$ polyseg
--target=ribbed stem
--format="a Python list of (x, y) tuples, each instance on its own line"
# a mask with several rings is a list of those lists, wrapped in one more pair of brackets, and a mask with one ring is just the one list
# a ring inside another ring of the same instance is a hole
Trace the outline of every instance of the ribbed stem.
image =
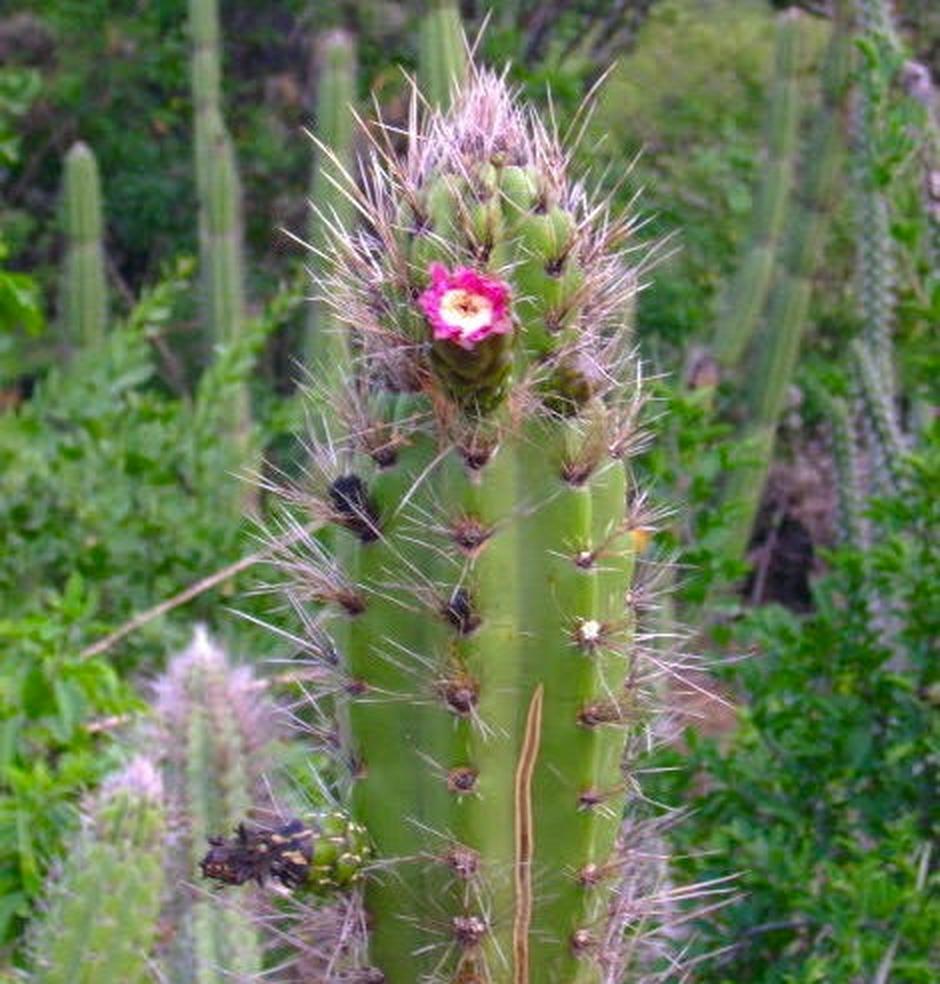
[(151, 980), (152, 954), (159, 928), (159, 913), (163, 888), (164, 817), (158, 777), (150, 764), (139, 759), (101, 793), (82, 834), (71, 844), (61, 874), (51, 889), (47, 906), (33, 930), (35, 972), (30, 979), (41, 984), (141, 984)]
[(247, 914), (191, 892), (186, 886), (206, 852), (209, 837), (227, 834), (250, 811), (263, 764), (257, 751), (267, 733), (256, 709), (257, 695), (245, 673), (230, 666), (223, 652), (200, 633), (187, 651), (175, 658), (159, 687), (158, 715), (174, 837), (185, 846), (185, 860), (181, 858), (180, 884), (175, 886), (165, 914), (168, 941), (163, 970), (170, 982), (196, 981), (205, 984), (230, 980), (233, 976), (260, 973), (261, 955), (258, 933)]
[(419, 53), (418, 76), (421, 89), (431, 106), (446, 108), (450, 105), (452, 93), (467, 79), (468, 61), (465, 40), (458, 7), (454, 0), (429, 0), (429, 8), (421, 19), (419, 38)]
[[(329, 178), (338, 179), (337, 168), (354, 175), (354, 118), (351, 111), (356, 102), (356, 50), (354, 37), (344, 29), (326, 33), (319, 43), (315, 133), (319, 142), (332, 152), (329, 161), (321, 147), (317, 147), (311, 181), (310, 196), (313, 207), (309, 228), (310, 243), (322, 251), (328, 237), (323, 225), (330, 223), (349, 229), (355, 224), (355, 209), (348, 197)], [(316, 373), (322, 371), (340, 374), (348, 370), (350, 363), (348, 328), (336, 318), (328, 304), (315, 300), (310, 305), (306, 329), (305, 354), (307, 366)], [(323, 274), (326, 268), (324, 258), (315, 252), (310, 261), (314, 271)]]
[(890, 380), (885, 380), (881, 373), (881, 367), (876, 356), (862, 340), (857, 339), (852, 342), (852, 356), (863, 407), (869, 426), (868, 433), (872, 441), (875, 460), (890, 479), (890, 483), (897, 489), (903, 482), (902, 462), (907, 450), (898, 420)]
[(104, 252), (102, 238), (103, 226), (98, 168), (93, 152), (83, 143), (79, 142), (72, 147), (65, 158), (63, 187), (66, 238), (65, 253), (65, 275), (62, 287), (62, 305), (64, 330), (70, 343), (75, 346), (95, 345), (103, 339), (107, 327), (108, 307)]
[[(372, 878), (366, 889), (373, 961), (392, 983), (409, 981), (440, 964), (490, 975), (494, 981), (600, 981), (593, 950), (595, 928), (604, 915), (611, 860), (623, 793), (620, 761), (631, 693), (623, 687), (631, 666), (624, 601), (633, 563), (623, 517), (626, 474), (613, 459), (589, 476), (565, 477), (566, 467), (582, 451), (594, 422), (589, 418), (533, 424), (503, 444), (482, 468), (468, 468), (454, 450), (442, 456), (420, 442), (367, 484), (381, 535), (351, 531), (359, 541), (348, 572), (367, 601), (365, 611), (348, 617), (335, 638), (343, 640), (352, 698), (348, 713), (355, 761), (354, 812), (371, 832), (378, 856), (393, 860), (387, 877)], [(437, 534), (414, 532), (434, 518)], [(461, 857), (476, 870), (461, 870)]]
[(747, 547), (774, 447), (776, 430), (797, 361), (812, 290), (812, 275), (819, 258), (828, 227), (829, 211), (838, 176), (842, 152), (842, 116), (851, 51), (844, 9), (840, 8), (834, 21), (824, 69), (824, 102), (816, 113), (806, 154), (805, 173), (793, 206), (781, 258), (782, 268), (771, 292), (763, 329), (755, 341), (755, 362), (751, 368), (746, 395), (748, 415), (742, 439), (749, 450), (749, 460), (734, 472), (724, 497), (736, 510), (726, 541), (730, 556), (741, 556)]
[(773, 80), (767, 122), (765, 159), (750, 234), (739, 270), (719, 299), (718, 314), (713, 350), (715, 356), (725, 368), (735, 368), (746, 350), (765, 305), (787, 216), (797, 158), (800, 109), (800, 89), (799, 76), (806, 18), (794, 7), (779, 15)]

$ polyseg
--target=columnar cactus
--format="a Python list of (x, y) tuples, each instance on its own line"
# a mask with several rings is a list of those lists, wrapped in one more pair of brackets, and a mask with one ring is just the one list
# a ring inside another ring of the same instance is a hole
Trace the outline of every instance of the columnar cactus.
[(59, 877), (53, 882), (44, 914), (31, 929), (34, 971), (29, 979), (40, 984), (144, 984), (152, 980), (152, 956), (158, 934), (160, 905), (163, 887), (164, 816), (160, 775), (148, 759), (138, 758), (108, 780), (90, 805), (80, 837), (71, 845)]
[(259, 696), (258, 683), (247, 668), (234, 668), (225, 653), (200, 629), (189, 647), (173, 659), (165, 676), (157, 683), (156, 728), (152, 745), (160, 754), (164, 770), (172, 854), (176, 863), (170, 879), (170, 895), (164, 915), (163, 973), (169, 982), (219, 982), (261, 972), (260, 934), (248, 915), (232, 905), (219, 905), (206, 894), (193, 890), (197, 863), (203, 858), (207, 837), (232, 828), (258, 802), (266, 759), (263, 749), (272, 736), (270, 712)]
[[(313, 170), (310, 193), (315, 209), (311, 214), (309, 236), (312, 245), (318, 249), (326, 239), (325, 225), (332, 222), (349, 229), (355, 220), (355, 208), (347, 195), (336, 186), (332, 165), (354, 174), (354, 118), (349, 108), (356, 103), (356, 50), (354, 38), (348, 31), (338, 29), (326, 33), (319, 41), (317, 55), (318, 68), (315, 130), (320, 146)], [(328, 369), (349, 370), (349, 353), (343, 328), (330, 315), (329, 307), (320, 300), (310, 304), (306, 330), (305, 353), (308, 366), (315, 372)], [(321, 268), (323, 261), (315, 253), (312, 259), (315, 269)], [(325, 159), (324, 145), (330, 149), (331, 162)]]
[(641, 274), (633, 221), (613, 216), (567, 175), (567, 152), (534, 114), (518, 106), (501, 77), (476, 69), (451, 108), (419, 125), (416, 97), (407, 153), (401, 162), (379, 135), (356, 197), (368, 231), (334, 236), (329, 248), (332, 267), (318, 289), (347, 328), (356, 370), (332, 401), (338, 414), (315, 425), (305, 479), (279, 490), (297, 531), (319, 521), (336, 529), (332, 555), (312, 536), (277, 545), (288, 599), (303, 616), (309, 653), (328, 680), (320, 711), (336, 712), (326, 739), (348, 771), (351, 815), (367, 829), (373, 853), (363, 881), (372, 980), (389, 982), (621, 982), (663, 900), (644, 898), (620, 827), (626, 799), (635, 790), (634, 753), (643, 743), (647, 682), (664, 668), (633, 631), (643, 591), (632, 590), (635, 531), (648, 526), (641, 498), (632, 498), (625, 463), (638, 445), (639, 377), (624, 316)]
[(65, 157), (63, 190), (66, 243), (65, 275), (62, 287), (62, 304), (63, 326), (69, 343), (76, 346), (93, 344), (102, 341), (107, 326), (108, 306), (102, 231), (103, 226), (99, 174), (94, 154), (87, 145), (78, 141)]
[(839, 2), (836, 11), (824, 69), (823, 104), (816, 113), (810, 138), (799, 201), (794, 205), (781, 255), (781, 267), (769, 296), (766, 320), (758, 335), (746, 393), (748, 412), (743, 437), (751, 448), (751, 464), (734, 472), (726, 492), (726, 501), (734, 505), (737, 515), (727, 537), (728, 553), (741, 557), (747, 546), (775, 443), (775, 434), (799, 354), (812, 291), (812, 276), (828, 227), (829, 211), (843, 152), (842, 122), (851, 54), (846, 2)]
[(189, 21), (192, 46), (192, 83), (195, 136), (195, 163), (199, 217), (200, 264), (203, 281), (204, 319), (212, 340), (217, 343), (232, 340), (240, 335), (244, 320), (244, 298), (241, 229), (241, 192), (234, 150), (224, 122), (221, 103), (221, 75), (217, 0), (189, 0)]
[(419, 54), (418, 73), (420, 86), (425, 97), (433, 107), (446, 108), (450, 103), (452, 93), (466, 80), (468, 68), (467, 46), (457, 3), (453, 0), (429, 0), (427, 10), (421, 20), (419, 34)]
[(806, 17), (795, 7), (779, 14), (774, 69), (766, 131), (766, 154), (754, 212), (752, 230), (739, 270), (720, 298), (713, 351), (721, 366), (735, 368), (744, 354), (763, 311), (772, 280), (781, 238), (784, 232), (793, 183), (799, 143), (798, 139), (800, 112), (800, 68)]

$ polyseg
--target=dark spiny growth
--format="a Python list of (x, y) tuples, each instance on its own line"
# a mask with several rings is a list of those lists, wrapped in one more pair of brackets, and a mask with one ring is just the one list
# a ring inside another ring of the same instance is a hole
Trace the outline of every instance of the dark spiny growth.
[(358, 536), (362, 542), (375, 541), (379, 537), (378, 516), (361, 479), (357, 475), (349, 474), (336, 478), (329, 487), (329, 496), (340, 523)]
[(295, 888), (306, 882), (312, 856), (313, 830), (304, 826), (299, 820), (292, 820), (273, 831), (248, 827), (244, 822), (238, 825), (233, 838), (209, 837), (210, 850), (199, 864), (204, 877), (230, 885), (240, 885), (252, 879), (260, 885), (272, 877), (288, 888)]

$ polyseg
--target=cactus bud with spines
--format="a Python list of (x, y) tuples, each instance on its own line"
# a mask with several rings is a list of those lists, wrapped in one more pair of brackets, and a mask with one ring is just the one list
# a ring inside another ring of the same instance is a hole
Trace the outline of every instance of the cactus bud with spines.
[(311, 631), (306, 646), (327, 679), (324, 707), (334, 712), (353, 818), (367, 829), (374, 854), (362, 886), (373, 979), (399, 984), (417, 981), (575, 982), (621, 981), (625, 947), (635, 954), (658, 903), (631, 896), (629, 907), (617, 904), (631, 864), (619, 838), (626, 791), (636, 785), (625, 737), (644, 733), (649, 678), (667, 671), (638, 639), (628, 596), (635, 560), (625, 461), (638, 444), (639, 376), (623, 317), (639, 280), (633, 219), (614, 216), (567, 175), (568, 153), (534, 113), (520, 107), (500, 76), (475, 68), (450, 109), (418, 122), (418, 97), (413, 102), (408, 150), (399, 160), (380, 126), (361, 188), (349, 187), (366, 218), (365, 232), (335, 234), (330, 246), (331, 268), (318, 287), (348, 331), (355, 370), (332, 402), (340, 416), (315, 426), (304, 480), (280, 490), (294, 530), (322, 521), (335, 528), (333, 557), (312, 536), (278, 549), (290, 601)]
[(53, 881), (44, 913), (32, 928), (34, 973), (28, 979), (40, 984), (144, 984), (152, 980), (153, 952), (157, 940), (161, 899), (164, 888), (164, 814), (160, 775), (148, 759), (139, 756), (120, 772), (109, 778), (89, 805), (81, 834), (70, 846), (59, 877)]

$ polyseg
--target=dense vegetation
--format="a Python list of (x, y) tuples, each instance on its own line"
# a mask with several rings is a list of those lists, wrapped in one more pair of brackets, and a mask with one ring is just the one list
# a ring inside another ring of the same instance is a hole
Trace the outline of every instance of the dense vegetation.
[[(627, 4), (498, 4), (481, 39), (478, 60), (511, 65), (510, 78), (563, 132), (584, 129), (571, 151), (574, 168), (645, 219), (646, 256), (633, 337), (647, 369), (646, 441), (632, 466), (643, 500), (639, 595), (657, 601), (647, 629), (652, 649), (679, 670), (655, 692), (676, 720), (643, 762), (644, 817), (669, 816), (649, 852), (671, 856), (661, 912), (696, 981), (931, 982), (940, 963), (937, 831), (940, 812), (940, 567), (937, 490), (940, 485), (940, 95), (940, 19), (929, 1), (838, 0), (789, 6), (756, 0), (640, 0)], [(432, 100), (447, 101), (444, 44), (417, 3), (221, 2), (221, 87), (191, 79), (192, 0), (13, 3), (0, 15), (0, 979), (50, 980), (79, 938), (43, 948), (52, 923), (77, 922), (67, 879), (88, 880), (89, 858), (117, 878), (116, 898), (140, 888), (118, 875), (132, 863), (101, 844), (137, 816), (128, 844), (159, 871), (163, 823), (190, 816), (161, 878), (194, 881), (204, 835), (226, 834), (247, 802), (333, 809), (308, 764), (321, 721), (306, 705), (297, 612), (256, 587), (271, 580), (262, 533), (289, 534), (270, 489), (302, 476), (304, 420), (325, 377), (311, 361), (326, 314), (308, 301), (310, 258), (284, 231), (319, 243), (319, 223), (344, 207), (302, 127), (363, 153), (368, 139), (327, 114), (333, 34), (355, 66), (355, 97), (365, 116), (373, 99), (394, 132), (407, 125), (410, 74), (417, 73)], [(250, 939), (231, 911), (177, 898), (156, 934), (151, 913), (124, 930), (141, 953), (154, 946), (178, 980), (198, 979), (166, 925), (207, 927), (221, 965), (258, 975), (265, 960), (301, 981), (323, 971), (313, 938), (343, 916), (289, 908), (262, 958), (264, 900), (257, 895)], [(175, 729), (222, 763), (210, 779), (171, 762), (165, 817), (154, 805), (164, 794), (131, 759), (134, 750), (173, 743)], [(277, 743), (254, 699), (262, 688), (288, 705), (304, 736)], [(211, 646), (206, 669), (186, 646), (197, 622), (263, 680), (242, 679)], [(124, 950), (107, 980), (149, 980)], [(354, 878), (330, 859), (318, 893)], [(484, 19), (484, 4), (460, 4), (471, 35)], [(332, 830), (353, 855), (361, 849), (356, 825)], [(578, 108), (613, 59), (590, 115)], [(715, 885), (685, 898), (675, 885)], [(241, 952), (226, 955), (221, 940), (239, 938)]]

